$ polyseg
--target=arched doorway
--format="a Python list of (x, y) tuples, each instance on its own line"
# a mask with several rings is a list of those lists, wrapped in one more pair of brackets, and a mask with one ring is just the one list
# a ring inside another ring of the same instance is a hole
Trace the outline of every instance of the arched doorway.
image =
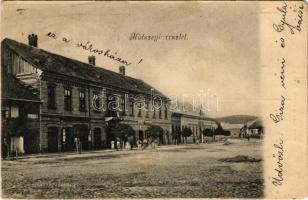
[(121, 145), (126, 142), (130, 142), (131, 144), (136, 145), (136, 141), (135, 132), (132, 127), (126, 124), (121, 124), (117, 122), (116, 123), (110, 124), (107, 128), (106, 130), (107, 134), (107, 147), (110, 148), (111, 148), (111, 143), (113, 140), (116, 144), (116, 141), (120, 141)]
[(82, 125), (78, 124), (73, 127), (74, 129), (74, 138), (79, 138), (81, 143), (82, 149), (83, 150), (88, 150), (89, 148), (89, 130), (87, 125)]
[(152, 125), (148, 127), (145, 132), (146, 132), (148, 138), (147, 138), (149, 142), (157, 141), (158, 140), (160, 144), (163, 144), (164, 140), (163, 138), (164, 136), (164, 130), (159, 126), (156, 125)]

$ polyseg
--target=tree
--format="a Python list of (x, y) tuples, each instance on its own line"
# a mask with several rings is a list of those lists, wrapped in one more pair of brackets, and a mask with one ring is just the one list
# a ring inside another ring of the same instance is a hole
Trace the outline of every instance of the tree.
[(163, 135), (164, 131), (160, 126), (154, 125), (152, 125), (148, 127), (146, 131), (145, 131), (149, 139), (150, 138), (151, 140), (156, 139)]
[(182, 135), (185, 139), (185, 143), (187, 143), (187, 137), (190, 137), (192, 134), (192, 130), (190, 128), (186, 127), (182, 130)]
[(213, 130), (208, 128), (203, 130), (203, 135), (207, 137), (213, 137)]
[(212, 137), (213, 139), (214, 134), (213, 130), (208, 128), (206, 129), (204, 129), (203, 132), (202, 132), (205, 137)]
[(229, 131), (225, 131), (224, 134), (224, 136), (231, 136), (231, 132)]
[(181, 135), (181, 131), (178, 129), (174, 129), (172, 132), (172, 138), (176, 141), (178, 141), (176, 143), (180, 142), (179, 141), (179, 139)]
[(108, 127), (109, 129), (107, 130), (113, 133), (113, 135), (114, 139), (119, 138), (121, 138), (123, 140), (128, 140), (128, 138), (134, 136), (135, 134), (135, 132), (131, 126), (124, 124), (119, 124), (117, 123), (116, 125)]
[(214, 140), (216, 135), (226, 136), (230, 136), (231, 134), (231, 132), (227, 130), (224, 130), (220, 125), (216, 130), (215, 128), (214, 134), (213, 132), (214, 138)]

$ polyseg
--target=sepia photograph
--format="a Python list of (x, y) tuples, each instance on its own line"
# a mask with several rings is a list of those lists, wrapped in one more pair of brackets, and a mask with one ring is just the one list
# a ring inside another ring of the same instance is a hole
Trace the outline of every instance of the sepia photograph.
[[(307, 10), (304, 2), (277, 2), (272, 5), (253, 1), (241, 2), (218, 1), (210, 2), (47, 2), (27, 2), (12, 1), (2, 3), (1, 24), (1, 199), (45, 199), (146, 198), (265, 198), (265, 180), (273, 187), (278, 188), (288, 182), (284, 154), (287, 141), (283, 137), (276, 138), (276, 144), (270, 144), (271, 150), (263, 151), (267, 134), (275, 135), (273, 131), (268, 131), (264, 122), (270, 122), (275, 126), (286, 121), (290, 97), (284, 94), (278, 95), (276, 100), (264, 97), (264, 91), (273, 91), (268, 84), (264, 88), (264, 69), (270, 69), (263, 64), (265, 30), (275, 34), (284, 31), (296, 35), (307, 33), (303, 15)], [(289, 59), (278, 58), (274, 80), (282, 90), (289, 89)], [(265, 176), (264, 170), (265, 152), (274, 160), (273, 174)], [(277, 17), (266, 30), (260, 13), (275, 13)], [(288, 37), (277, 37), (270, 45), (289, 45)], [(265, 102), (275, 102), (275, 109), (264, 116)]]

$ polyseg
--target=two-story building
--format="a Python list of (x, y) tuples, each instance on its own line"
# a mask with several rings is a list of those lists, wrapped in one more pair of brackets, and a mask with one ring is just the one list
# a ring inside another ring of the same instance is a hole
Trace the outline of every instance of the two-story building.
[[(95, 56), (89, 56), (89, 63), (85, 63), (46, 51), (37, 47), (38, 41), (38, 37), (33, 34), (29, 36), (29, 44), (22, 43), (9, 39), (2, 40), (2, 62), (1, 66), (5, 72), (3, 75), (8, 74), (26, 87), (30, 87), (36, 91), (38, 105), (34, 104), (38, 108), (39, 140), (38, 150), (42, 152), (47, 152), (70, 151), (74, 149), (76, 139), (80, 140), (83, 149), (97, 149), (110, 147), (110, 142), (117, 139), (117, 128), (129, 128), (133, 130), (133, 134), (131, 140), (136, 144), (136, 140), (146, 138), (146, 130), (152, 125), (156, 125), (160, 127), (164, 130), (164, 134), (160, 138), (160, 142), (164, 144), (171, 142), (171, 114), (167, 108), (169, 100), (166, 96), (143, 81), (125, 75), (125, 66), (119, 66), (119, 74), (95, 65)], [(5, 84), (1, 87), (7, 87), (9, 84)]]

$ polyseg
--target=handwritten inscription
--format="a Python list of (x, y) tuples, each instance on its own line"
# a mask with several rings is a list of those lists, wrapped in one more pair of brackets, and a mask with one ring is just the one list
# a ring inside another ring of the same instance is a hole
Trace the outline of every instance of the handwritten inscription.
[[(298, 34), (302, 31), (303, 15), (304, 4), (296, 2), (289, 5), (284, 1), (281, 6), (276, 7), (276, 10), (280, 13), (281, 17), (278, 23), (274, 23), (273, 26), (274, 31), (279, 34), (278, 38), (275, 42), (279, 49), (279, 58), (276, 60), (280, 63), (277, 64), (280, 73), (279, 76), (280, 88), (275, 89), (281, 91), (280, 96), (280, 104), (278, 109), (268, 115), (272, 121), (272, 122), (279, 125), (285, 118), (285, 114), (287, 95), (285, 92), (287, 88), (287, 75), (286, 71), (287, 67), (291, 65), (287, 60), (286, 54), (286, 50), (288, 47), (288, 42), (285, 38), (289, 39), (292, 37), (285, 37), (288, 35), (292, 36), (296, 33)], [(279, 142), (274, 144), (273, 143), (274, 150), (273, 157), (275, 161), (274, 175), (271, 178), (273, 185), (277, 187), (282, 186), (284, 179), (284, 153), (284, 142), (282, 138), (279, 138)]]
[[(105, 50), (99, 49), (94, 47), (94, 44), (89, 41), (85, 42), (78, 42), (72, 45), (75, 47), (81, 48), (81, 49), (89, 52), (94, 54), (101, 55), (110, 59), (118, 62), (121, 64), (128, 66), (132, 64), (132, 62), (130, 62), (124, 59), (117, 55), (118, 54), (117, 52), (113, 52), (109, 49)], [(55, 40), (60, 39), (60, 41), (64, 42), (65, 43), (72, 43), (72, 40), (66, 37), (62, 37), (58, 38), (58, 37), (55, 33), (51, 32), (50, 32), (45, 35), (48, 37)], [(138, 63), (136, 64), (140, 64), (141, 63), (143, 59), (140, 59)]]
[[(275, 8), (281, 13), (281, 18), (278, 24), (273, 24), (273, 28), (278, 32), (281, 32), (285, 30), (286, 29), (288, 29), (291, 34), (295, 34), (295, 30), (296, 31), (300, 32), (302, 30), (301, 28), (303, 21), (303, 13), (304, 5), (302, 4), (299, 6), (296, 5), (288, 6), (286, 2), (283, 2), (283, 5), (280, 7)], [(296, 13), (296, 17), (294, 19), (293, 15), (295, 15), (292, 13)], [(291, 12), (290, 14), (288, 13)]]
[(273, 145), (275, 153), (273, 155), (274, 159), (275, 157), (276, 163), (275, 172), (276, 172), (275, 176), (272, 177), (272, 184), (275, 186), (281, 186), (283, 183), (284, 177), (283, 179), (284, 174), (283, 167), (283, 163), (284, 157), (283, 159), (284, 154), (284, 150), (283, 143), (284, 143), (283, 139), (280, 138), (278, 143)]
[(131, 65), (131, 62), (129, 62), (117, 56), (117, 52), (113, 52), (115, 53), (113, 55), (109, 49), (106, 50), (106, 51), (99, 49), (94, 48), (94, 45), (88, 41), (86, 43), (80, 42), (76, 44), (76, 46), (81, 48), (82, 49), (90, 52), (95, 54), (102, 55), (111, 59), (115, 61), (117, 61), (127, 66)]
[(286, 59), (282, 58), (281, 65), (281, 70), (280, 74), (281, 86), (285, 89), (286, 89), (285, 76), (285, 60)]
[(283, 120), (284, 119), (283, 115), (284, 117), (285, 104), (285, 100), (286, 100), (284, 96), (282, 94), (281, 97), (280, 105), (279, 109), (275, 111), (276, 112), (270, 114), (270, 118), (272, 119), (274, 123), (277, 123)]
[(161, 40), (167, 40), (171, 41), (172, 40), (177, 41), (184, 40), (188, 40), (188, 37), (186, 33), (181, 33), (173, 35), (174, 34), (163, 34), (161, 33), (152, 35), (150, 34), (138, 33), (134, 32), (130, 34), (129, 40), (137, 40), (150, 41), (157, 42)]

